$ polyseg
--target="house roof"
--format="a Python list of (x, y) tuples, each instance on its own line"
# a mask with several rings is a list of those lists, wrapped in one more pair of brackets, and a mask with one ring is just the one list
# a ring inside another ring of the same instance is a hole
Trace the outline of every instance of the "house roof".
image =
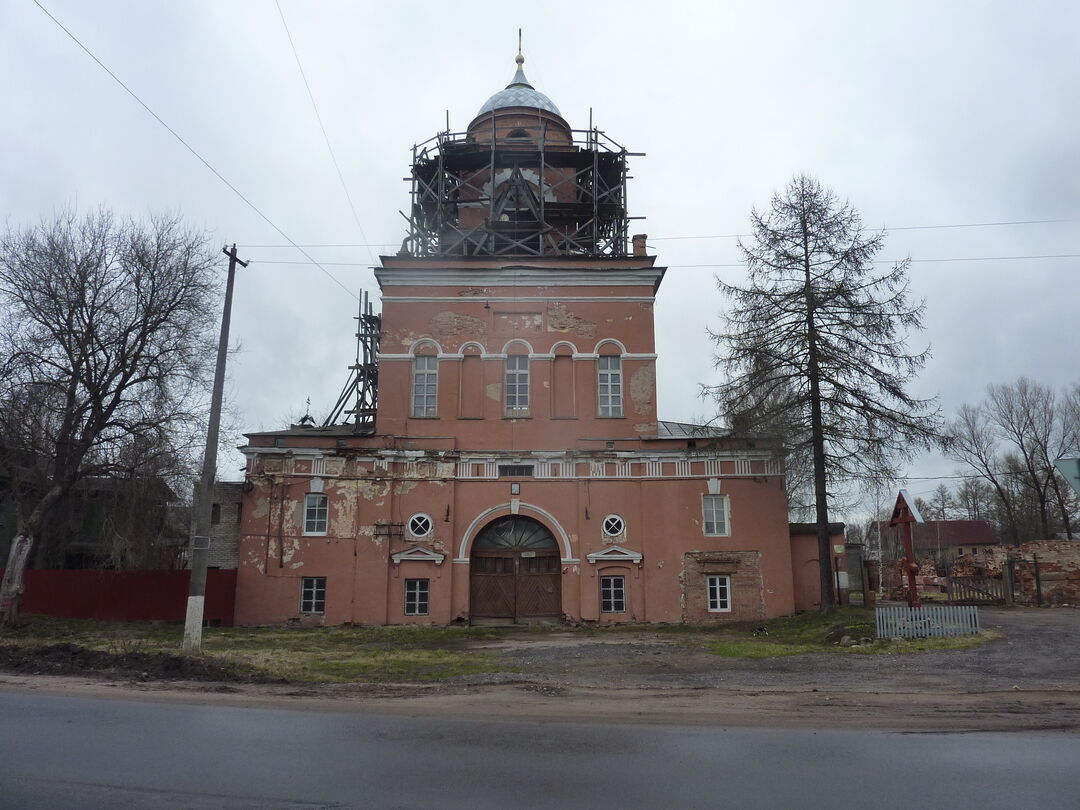
[[(916, 549), (931, 549), (970, 545), (988, 546), (997, 544), (997, 540), (989, 523), (982, 520), (931, 520), (921, 523), (913, 524), (912, 542)], [(901, 530), (897, 526), (894, 530), (899, 538)]]

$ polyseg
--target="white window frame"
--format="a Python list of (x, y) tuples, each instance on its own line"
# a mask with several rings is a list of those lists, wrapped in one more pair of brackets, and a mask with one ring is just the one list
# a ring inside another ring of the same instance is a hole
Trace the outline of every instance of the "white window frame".
[[(626, 575), (602, 575), (600, 579), (600, 600), (601, 614), (613, 614), (626, 613)], [(610, 603), (610, 609), (605, 609), (605, 603)]]
[(530, 360), (528, 354), (507, 354), (505, 364), (505, 396), (506, 412), (511, 415), (530, 411)]
[(623, 418), (622, 376), (621, 355), (602, 355), (597, 358), (597, 370), (598, 416), (602, 418)]
[(411, 393), (411, 411), (412, 418), (437, 418), (438, 404), (438, 367), (439, 361), (436, 355), (425, 354), (414, 356), (413, 363)]
[[(707, 610), (711, 613), (730, 613), (732, 609), (731, 586), (731, 576), (726, 574), (711, 574), (706, 577)], [(723, 591), (723, 600), (720, 596), (721, 584)]]
[[(702, 528), (704, 536), (712, 536), (721, 537), (730, 536), (730, 503), (727, 495), (719, 495), (707, 494), (702, 496)], [(718, 505), (723, 522), (722, 526), (718, 526), (716, 509)]]
[(303, 534), (307, 536), (324, 536), (328, 534), (328, 496), (324, 493), (306, 493), (304, 501), (304, 511)]
[(404, 582), (404, 616), (425, 616), (430, 615), (430, 580), (426, 578), (406, 578)]
[(326, 589), (326, 577), (301, 577), (300, 603), (299, 610), (300, 614), (313, 614), (320, 615), (325, 613)]
[[(426, 537), (433, 533), (434, 522), (430, 515), (423, 513), (414, 513), (409, 519), (407, 526), (410, 535), (414, 537)], [(427, 525), (427, 530), (421, 533), (416, 532), (413, 527), (413, 521), (426, 521)]]

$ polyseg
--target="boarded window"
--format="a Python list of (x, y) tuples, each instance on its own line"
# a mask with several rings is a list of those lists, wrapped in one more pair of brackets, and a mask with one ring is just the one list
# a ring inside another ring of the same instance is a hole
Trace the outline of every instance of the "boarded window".
[(461, 363), (461, 373), (459, 399), (459, 417), (464, 418), (481, 418), (483, 414), (483, 361), (476, 347), (470, 347), (465, 350)]
[(568, 346), (560, 346), (557, 350), (552, 362), (552, 413), (554, 417), (569, 418), (576, 416), (574, 382), (574, 362), (571, 350)]

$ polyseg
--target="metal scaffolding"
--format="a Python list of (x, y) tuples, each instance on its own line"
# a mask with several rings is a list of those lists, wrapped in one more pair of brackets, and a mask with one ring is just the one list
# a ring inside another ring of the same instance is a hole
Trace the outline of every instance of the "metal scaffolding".
[(357, 319), (358, 323), (355, 363), (350, 366), (350, 375), (332, 411), (323, 423), (323, 428), (339, 424), (339, 420), (352, 424), (356, 433), (370, 433), (374, 431), (378, 380), (378, 356), (381, 326), (381, 315), (375, 314), (367, 292), (363, 292)]
[(587, 255), (626, 256), (628, 247), (629, 221), (626, 192), (627, 158), (643, 154), (628, 152), (598, 129), (572, 130), (568, 141), (564, 131), (549, 138), (544, 127), (536, 138), (516, 128), (498, 133), (493, 115), (489, 139), (477, 140), (474, 134), (442, 132), (413, 148), (409, 233), (402, 245), (401, 256), (489, 256), (512, 255), (545, 256)]

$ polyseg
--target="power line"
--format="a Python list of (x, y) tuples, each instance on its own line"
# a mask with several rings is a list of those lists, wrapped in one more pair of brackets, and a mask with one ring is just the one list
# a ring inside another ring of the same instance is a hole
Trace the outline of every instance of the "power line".
[[(1080, 222), (1079, 218), (1057, 218), (1059, 219), (1026, 220), (949, 224), (939, 224), (883, 227), (884, 231), (897, 231), (943, 229), (1012, 226), (1040, 224), (1051, 224)], [(691, 240), (706, 239), (749, 238), (754, 234), (734, 233), (732, 234), (697, 235), (657, 237), (650, 237), (649, 241)]]
[[(1080, 258), (1080, 254), (1047, 254), (1043, 255), (1015, 256), (965, 257), (914, 259), (907, 260), (913, 263), (946, 263), (972, 261), (1040, 260), (1049, 259)], [(681, 264), (665, 265), (669, 268), (691, 269), (696, 268), (725, 268), (746, 267), (744, 262), (721, 264), (713, 263), (705, 264)], [(284, 260), (255, 259), (261, 264), (304, 265), (308, 262)], [(370, 264), (354, 262), (322, 262), (329, 266), (358, 267), (370, 267)], [(906, 260), (873, 260), (873, 264), (896, 264)], [(244, 247), (255, 247), (250, 244)]]
[(256, 213), (261, 218), (303, 255), (329, 277), (333, 281), (350, 295), (359, 300), (358, 296), (297, 244), (277, 225), (227, 179), (151, 108), (63, 24), (38, 0), (33, 0), (36, 5), (96, 63), (140, 105), (197, 159)]
[[(885, 227), (885, 231), (898, 231), (1013, 226), (1040, 224), (1080, 223), (1080, 218), (1055, 218), (1057, 219), (1026, 220), (949, 224), (937, 224)], [(724, 234), (672, 236), (649, 237), (648, 242), (682, 240), (695, 240), (737, 238), (750, 238), (753, 234), (741, 233)], [(304, 247), (319, 248), (396, 247), (399, 242), (387, 242), (385, 243), (344, 244), (305, 244)], [(292, 245), (270, 244), (243, 244), (248, 248), (265, 248), (270, 249), (292, 247)]]
[[(361, 235), (367, 243), (367, 237), (359, 218), (353, 201), (334, 151), (314, 96), (301, 62), (300, 58), (280, 4), (279, 0), (274, 0), (301, 76), (327, 148), (342, 187), (354, 220)], [(374, 257), (370, 252), (370, 246), (366, 245), (369, 251), (369, 257), (374, 264)]]

